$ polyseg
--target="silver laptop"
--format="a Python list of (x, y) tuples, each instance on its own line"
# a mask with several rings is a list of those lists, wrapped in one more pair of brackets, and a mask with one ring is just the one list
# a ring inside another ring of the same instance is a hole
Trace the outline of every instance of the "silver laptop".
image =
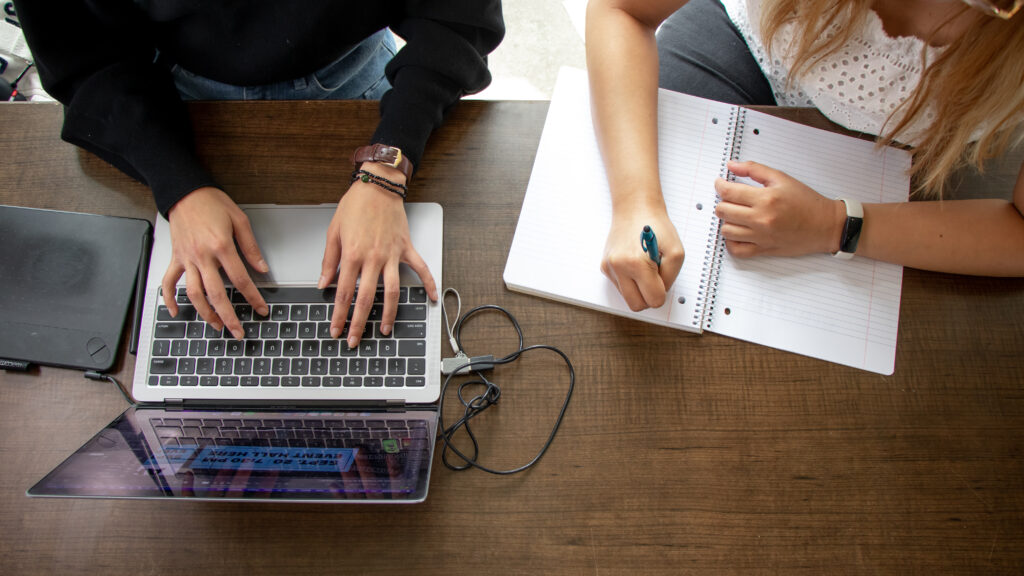
[[(200, 320), (184, 295), (183, 279), (174, 294), (163, 294), (160, 285), (172, 254), (167, 221), (157, 218), (132, 391), (137, 403), (27, 492), (32, 496), (231, 499), (241, 500), (368, 502), (419, 502), (426, 497), (437, 425), (436, 403), (440, 392), (440, 304), (430, 302), (416, 273), (401, 265), (401, 297), (392, 335), (379, 334), (380, 302), (376, 302), (359, 348), (350, 351), (342, 340), (331, 339), (328, 332), (335, 290), (316, 290), (327, 229), (336, 205), (307, 206), (243, 205), (271, 272), (264, 275), (249, 270), (271, 309), (268, 317), (254, 316), (250, 306), (228, 289), (247, 335), (241, 342), (217, 332)], [(412, 242), (436, 279), (442, 278), (442, 209), (438, 204), (406, 204)], [(167, 298), (178, 298), (179, 314), (171, 319), (164, 304)]]

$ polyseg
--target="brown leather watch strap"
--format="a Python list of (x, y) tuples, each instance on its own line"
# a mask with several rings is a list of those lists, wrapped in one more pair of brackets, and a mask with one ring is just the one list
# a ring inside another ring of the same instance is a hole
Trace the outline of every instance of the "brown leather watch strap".
[(393, 167), (401, 171), (406, 177), (407, 182), (411, 180), (413, 168), (411, 161), (403, 154), (399, 148), (378, 143), (357, 148), (352, 155), (352, 160), (357, 166), (362, 163), (367, 162), (375, 162)]

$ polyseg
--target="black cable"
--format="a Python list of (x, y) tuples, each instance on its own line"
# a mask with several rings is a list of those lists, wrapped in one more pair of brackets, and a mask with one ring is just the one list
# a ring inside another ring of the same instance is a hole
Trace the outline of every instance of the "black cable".
[[(471, 361), (464, 366), (475, 374), (476, 378), (461, 383), (458, 388), (457, 396), (465, 408), (463, 416), (446, 428), (443, 419), (446, 392), (453, 377), (464, 370), (448, 375), (442, 386), (438, 410), (439, 416), (440, 439), (444, 444), (442, 460), (447, 468), (458, 471), (474, 468), (497, 475), (510, 475), (529, 469), (541, 459), (553, 442), (562, 422), (574, 389), (574, 369), (567, 355), (555, 347), (547, 345), (533, 345), (525, 348), (522, 330), (516, 319), (508, 310), (496, 305), (482, 305), (468, 311), (456, 323), (453, 336), (459, 350), (463, 349), (461, 341), (461, 329), (468, 319), (479, 312), (490, 310), (501, 312), (510, 320), (518, 335), (518, 349), (503, 358)], [(511, 363), (527, 352), (536, 350), (550, 350), (559, 355), (567, 365), (569, 372), (569, 383), (565, 398), (548, 438), (537, 454), (527, 464), (508, 470), (496, 470), (479, 463), (479, 445), (470, 425), (470, 421), (491, 406), (497, 403), (501, 396), (501, 388), (482, 374), (484, 368)], [(452, 437), (463, 428), (473, 446), (472, 456), (466, 455), (452, 444)], [(463, 392), (474, 386), (483, 386), (483, 391), (467, 400)], [(465, 464), (452, 464), (449, 460), (449, 450), (459, 457)]]
[(106, 381), (114, 384), (117, 389), (128, 403), (130, 405), (135, 405), (135, 403), (116, 379), (109, 375), (93, 370), (84, 372), (84, 376), (89, 379), (97, 381)]

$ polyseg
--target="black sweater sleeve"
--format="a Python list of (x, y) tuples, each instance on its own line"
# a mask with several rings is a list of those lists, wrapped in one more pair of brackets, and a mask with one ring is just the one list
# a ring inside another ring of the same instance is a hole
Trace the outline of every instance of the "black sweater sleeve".
[[(131, 0), (15, 0), (15, 6), (45, 89), (66, 106), (62, 138), (90, 151), (151, 187), (158, 208), (164, 216), (176, 202), (196, 188), (217, 184), (196, 157), (187, 110), (166, 67), (155, 62), (158, 38), (172, 50), (186, 44), (194, 47), (198, 37), (211, 52), (265, 43), (270, 35), (299, 33), (308, 14), (278, 10), (273, 14), (296, 15), (293, 20), (249, 28), (241, 37), (207, 34), (211, 21), (238, 21), (233, 11), (267, 9), (267, 2), (205, 5), (179, 0), (148, 4), (162, 18), (169, 12), (178, 16), (170, 27), (166, 19), (158, 25)], [(381, 119), (372, 140), (400, 147), (415, 165), (420, 161), (429, 134), (441, 123), (445, 111), (463, 95), (484, 89), (490, 81), (486, 57), (504, 37), (500, 0), (395, 0), (370, 3), (353, 1), (351, 10), (339, 9), (338, 0), (323, 0), (303, 5), (308, 10), (327, 15), (336, 37), (306, 37), (313, 44), (324, 44), (327, 51), (348, 46), (387, 24), (407, 42), (385, 70), (392, 87), (381, 102)], [(317, 64), (310, 62), (308, 71), (301, 62), (273, 73), (297, 77), (313, 72)], [(233, 68), (231, 61), (220, 65)]]
[(147, 37), (148, 23), (129, 0), (16, 0), (15, 7), (46, 91), (66, 106), (62, 138), (90, 151), (151, 187), (159, 210), (165, 215), (180, 198), (199, 187), (216, 184), (195, 156), (188, 115), (168, 72), (154, 63), (155, 51), (152, 39)]
[(393, 88), (381, 100), (381, 120), (373, 136), (373, 143), (383, 143), (399, 147), (410, 159), (414, 166), (418, 165), (430, 133), (441, 124), (445, 111), (464, 95), (478, 92), (489, 85), (491, 78), (487, 64), (487, 56), (502, 40), (505, 32), (500, 0), (411, 0), (406, 3), (405, 17), (391, 26), (407, 43), (386, 67), (386, 74)]

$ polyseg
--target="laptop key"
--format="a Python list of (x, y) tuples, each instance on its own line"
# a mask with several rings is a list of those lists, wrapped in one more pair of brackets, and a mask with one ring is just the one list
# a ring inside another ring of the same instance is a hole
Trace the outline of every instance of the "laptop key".
[(344, 359), (337, 358), (329, 360), (329, 371), (331, 375), (345, 375), (347, 371), (347, 367), (348, 361)]
[(260, 338), (261, 324), (257, 322), (243, 322), (242, 325), (245, 339), (256, 339)]
[(425, 288), (421, 287), (409, 287), (409, 302), (416, 303), (425, 303), (427, 300), (427, 296)]
[(396, 322), (393, 328), (393, 332), (392, 337), (402, 339), (421, 338), (421, 339), (426, 337), (426, 323), (422, 322)]
[(188, 353), (188, 341), (184, 340), (172, 340), (171, 343), (171, 356), (186, 356)]
[(290, 308), (290, 312), (289, 319), (295, 322), (307, 321), (308, 316), (308, 307), (305, 305), (292, 305)]
[(426, 320), (427, 314), (425, 304), (408, 304), (404, 305), (399, 305), (397, 310), (396, 321), (405, 321)]
[(220, 358), (216, 360), (214, 370), (216, 374), (221, 375), (228, 375), (232, 373), (233, 365), (232, 359), (226, 358)]
[(213, 357), (225, 356), (227, 341), (225, 340), (210, 340), (207, 351), (207, 355)]
[(177, 360), (173, 358), (151, 358), (150, 374), (172, 374), (176, 372)]
[(419, 356), (426, 356), (425, 345), (425, 341), (421, 340), (400, 340), (398, 350), (400, 356), (404, 357)]
[(389, 376), (385, 378), (385, 387), (400, 387), (404, 386), (404, 378), (400, 376)]
[(196, 363), (196, 359), (194, 358), (187, 357), (179, 359), (176, 372), (179, 374), (190, 375), (195, 373)]
[(371, 358), (368, 362), (368, 373), (371, 375), (382, 375), (386, 373), (387, 365), (386, 360), (382, 358)]
[(156, 322), (154, 329), (154, 336), (157, 338), (182, 338), (185, 336), (186, 324), (185, 322)]
[(425, 363), (425, 359), (421, 358), (409, 358), (407, 361), (407, 368), (408, 374), (413, 375), (424, 375), (426, 371)]
[(170, 340), (154, 340), (153, 344), (152, 355), (153, 357), (170, 356)]
[(404, 375), (406, 370), (406, 360), (402, 358), (393, 358), (387, 360), (387, 373), (390, 375)]
[(186, 332), (186, 338), (193, 339), (203, 338), (206, 326), (204, 322), (200, 322), (192, 321), (193, 322), (188, 322)]
[(260, 334), (260, 338), (266, 340), (276, 339), (278, 336), (278, 329), (279, 325), (275, 322), (265, 322), (260, 325), (261, 330)]
[(214, 370), (214, 366), (215, 360), (211, 358), (206, 357), (202, 358), (198, 358), (196, 362), (196, 374), (212, 374)]
[(279, 337), (283, 339), (288, 338), (297, 338), (298, 327), (297, 323), (293, 322), (282, 322), (279, 326)]

